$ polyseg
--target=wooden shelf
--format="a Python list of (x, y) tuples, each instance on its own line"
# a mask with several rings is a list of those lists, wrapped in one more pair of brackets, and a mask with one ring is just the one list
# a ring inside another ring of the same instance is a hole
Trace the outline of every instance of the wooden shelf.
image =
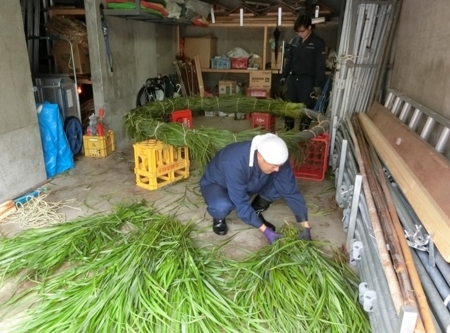
[[(240, 28), (257, 27), (276, 27), (277, 25), (276, 18), (265, 19), (263, 18), (244, 18), (242, 27), (240, 26), (239, 19), (233, 18), (216, 18), (216, 23), (209, 22), (209, 28), (220, 27), (236, 27)], [(295, 18), (291, 20), (286, 20), (282, 23), (280, 27), (285, 27), (292, 28), (294, 23)], [(317, 24), (326, 22), (324, 17), (321, 17), (312, 19), (312, 24)]]
[[(259, 70), (253, 69), (216, 69), (206, 68), (202, 68), (202, 72), (207, 73), (232, 73), (247, 74), (251, 72), (257, 71), (261, 71), (264, 69), (257, 69)], [(279, 72), (279, 70), (268, 70), (270, 71), (274, 74), (278, 74)]]
[(48, 8), (48, 13), (49, 17), (51, 17), (57, 15), (76, 16), (84, 16), (85, 14), (85, 9), (83, 8), (69, 7), (52, 7)]
[(80, 84), (92, 84), (91, 78), (89, 74), (77, 74), (77, 83)]

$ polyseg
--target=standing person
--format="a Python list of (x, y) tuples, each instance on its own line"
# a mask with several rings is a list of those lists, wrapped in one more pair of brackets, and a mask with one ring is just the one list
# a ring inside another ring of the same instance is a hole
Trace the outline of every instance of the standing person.
[[(231, 211), (236, 209), (238, 217), (246, 223), (260, 230), (264, 235), (270, 244), (281, 236), (275, 232), (275, 226), (264, 219), (262, 212), (268, 209), (271, 203), (277, 199), (284, 198), (298, 221), (304, 226), (300, 239), (311, 240), (310, 226), (308, 222), (306, 203), (298, 188), (288, 157), (288, 150), (285, 142), (273, 133), (255, 136), (252, 141), (233, 143), (220, 150), (208, 164), (200, 182), (201, 191), (207, 205), (207, 210), (213, 219), (213, 231), (219, 235), (225, 235), (228, 230), (226, 218)], [(253, 194), (257, 196), (250, 203), (250, 199)]]
[[(286, 54), (280, 84), (284, 85), (289, 75), (289, 77), (286, 95), (286, 99), (291, 102), (305, 104), (306, 108), (313, 109), (315, 104), (315, 100), (312, 96), (319, 98), (325, 77), (326, 64), (325, 59), (325, 42), (312, 31), (311, 17), (304, 15), (299, 15), (294, 24), (294, 30), (298, 35), (291, 40), (289, 49)], [(290, 117), (285, 117), (285, 129), (293, 129), (294, 125), (294, 119)], [(300, 130), (308, 129), (310, 120), (304, 116), (300, 125)]]

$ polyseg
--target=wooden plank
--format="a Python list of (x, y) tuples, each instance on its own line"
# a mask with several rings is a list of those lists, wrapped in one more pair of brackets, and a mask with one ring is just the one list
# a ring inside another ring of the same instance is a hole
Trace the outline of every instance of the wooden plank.
[(264, 28), (264, 38), (263, 36), (265, 42), (263, 44), (262, 62), (262, 69), (266, 70), (266, 66), (267, 48), (267, 42), (266, 42), (268, 39), (268, 30), (266, 25)]
[(196, 72), (198, 85), (200, 94), (200, 97), (204, 97), (204, 85), (202, 75), (202, 70), (201, 68), (199, 56), (198, 55), (194, 57), (195, 65)]
[(0, 205), (0, 222), (14, 212), (15, 212), (16, 208), (15, 204), (13, 200), (8, 200)]
[[(277, 27), (277, 20), (271, 17), (266, 19), (262, 18), (244, 18), (244, 26), (241, 28), (252, 27)], [(239, 19), (231, 17), (216, 17), (215, 23), (209, 22), (209, 27), (240, 27)], [(282, 23), (280, 27), (285, 27), (292, 28), (296, 17), (294, 16), (288, 18), (283, 15), (283, 19)], [(312, 24), (316, 24), (325, 23), (325, 19), (323, 16), (318, 18), (312, 18)]]
[(388, 141), (369, 118), (365, 113), (360, 113), (359, 118), (365, 130), (373, 144), (378, 154), (385, 164), (416, 213), (435, 243), (441, 254), (446, 261), (450, 262), (450, 231), (450, 219), (444, 212), (406, 163), (399, 155)]
[(69, 7), (49, 7), (48, 10), (49, 17), (55, 16), (58, 15), (80, 16), (84, 16), (85, 14), (85, 9), (83, 8)]
[(404, 124), (382, 105), (378, 103), (374, 103), (368, 114), (374, 124), (383, 135), (393, 148), (411, 169), (415, 175), (448, 217), (450, 214), (450, 205), (448, 205), (448, 199), (450, 196), (450, 162), (438, 152), (429, 144), (423, 140), (414, 132), (410, 130), (408, 126)]

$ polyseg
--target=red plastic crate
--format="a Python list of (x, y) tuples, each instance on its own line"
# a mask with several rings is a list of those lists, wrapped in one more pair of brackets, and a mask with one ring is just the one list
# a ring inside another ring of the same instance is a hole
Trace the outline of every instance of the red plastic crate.
[(294, 174), (297, 179), (302, 179), (320, 181), (324, 179), (328, 164), (329, 146), (329, 141), (330, 139), (329, 134), (325, 133), (306, 142), (300, 142), (300, 149), (304, 150), (305, 156), (305, 160), (302, 164), (293, 165), (293, 170)]
[(234, 69), (247, 69), (248, 67), (248, 57), (241, 57), (239, 58), (231, 58), (231, 68)]
[(193, 128), (192, 117), (192, 111), (188, 109), (186, 110), (181, 110), (175, 111), (170, 114), (170, 122), (175, 122), (183, 124), (186, 127), (191, 129)]
[(276, 117), (273, 115), (267, 113), (257, 112), (253, 112), (251, 115), (251, 127), (253, 128), (258, 127), (262, 127), (265, 131), (275, 132), (276, 121)]

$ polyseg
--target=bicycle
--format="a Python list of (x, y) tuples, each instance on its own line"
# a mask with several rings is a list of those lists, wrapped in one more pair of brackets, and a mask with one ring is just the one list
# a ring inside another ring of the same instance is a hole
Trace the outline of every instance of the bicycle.
[(159, 76), (155, 78), (148, 78), (143, 86), (139, 91), (137, 95), (136, 104), (136, 108), (150, 102), (164, 99), (164, 89), (161, 78)]
[[(158, 74), (158, 77), (152, 78), (148, 78), (145, 83), (143, 87), (139, 91), (137, 97), (136, 104), (136, 108), (150, 102), (157, 101), (161, 101), (166, 98), (170, 98), (175, 97), (175, 94), (179, 92), (179, 84), (175, 84), (171, 77), (167, 75), (162, 76)], [(178, 90), (175, 89), (178, 88)]]

